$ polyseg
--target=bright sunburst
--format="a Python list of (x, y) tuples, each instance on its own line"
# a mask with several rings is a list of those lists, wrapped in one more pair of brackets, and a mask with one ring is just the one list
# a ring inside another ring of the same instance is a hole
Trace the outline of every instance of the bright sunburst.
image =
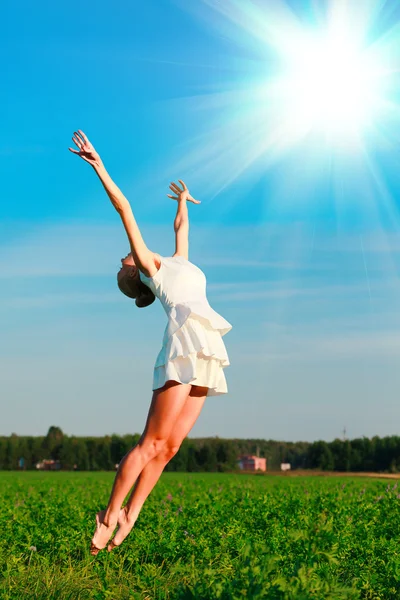
[[(400, 8), (393, 8), (377, 0), (267, 0), (204, 0), (187, 7), (230, 42), (231, 54), (224, 65), (229, 67), (222, 78), (200, 94), (186, 99), (181, 105), (191, 109), (201, 131), (201, 137), (194, 140), (192, 152), (187, 152), (179, 166), (202, 181), (212, 181), (214, 196), (247, 172), (253, 180), (285, 156), (285, 168), (292, 168), (288, 161), (293, 159), (297, 177), (280, 179), (280, 185), (296, 184), (296, 194), (288, 189), (287, 203), (303, 197), (311, 205), (316, 180), (331, 177), (333, 168), (351, 184), (359, 177), (357, 193), (350, 192), (353, 203), (363, 203), (364, 211), (369, 188), (365, 173), (373, 174), (374, 153), (395, 151), (400, 141), (400, 44)], [(341, 199), (348, 192), (341, 186)], [(284, 201), (280, 200), (280, 210), (284, 210)], [(299, 157), (303, 168), (298, 171)], [(346, 168), (352, 177), (345, 176)]]
[(282, 117), (294, 131), (306, 133), (312, 130), (319, 130), (325, 133), (330, 141), (349, 139), (362, 133), (362, 130), (379, 117), (379, 109), (384, 103), (382, 84), (383, 66), (369, 57), (363, 48), (358, 47), (344, 31), (335, 33), (329, 32), (325, 35), (310, 35), (298, 44), (297, 50), (289, 62), (286, 73), (280, 82), (282, 97)]

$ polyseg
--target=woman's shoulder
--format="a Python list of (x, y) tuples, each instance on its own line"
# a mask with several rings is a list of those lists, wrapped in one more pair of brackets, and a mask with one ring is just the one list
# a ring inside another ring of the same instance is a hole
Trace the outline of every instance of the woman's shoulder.
[(151, 252), (146, 260), (146, 262), (141, 265), (140, 269), (141, 274), (150, 279), (154, 277), (154, 276), (159, 270), (161, 266), (162, 262), (162, 256), (157, 253)]
[(163, 256), (157, 253), (153, 252), (146, 263), (146, 265), (142, 265), (142, 268), (140, 269), (142, 276), (148, 279), (153, 279), (163, 270), (163, 266), (166, 266), (178, 263), (189, 263), (188, 259), (184, 256), (179, 254), (175, 254), (171, 256)]

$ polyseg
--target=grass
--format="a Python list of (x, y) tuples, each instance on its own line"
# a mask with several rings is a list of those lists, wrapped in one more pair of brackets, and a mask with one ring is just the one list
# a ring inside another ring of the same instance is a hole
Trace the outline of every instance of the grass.
[(89, 553), (89, 544), (94, 528), (94, 513), (105, 506), (113, 479), (114, 473), (76, 473), (0, 472), (0, 486), (2, 543), (0, 547), (0, 599), (77, 600), (96, 599), (199, 599), (203, 600), (248, 598), (255, 600), (262, 598), (296, 600), (309, 598), (338, 600), (342, 598), (400, 599), (400, 489), (394, 481), (362, 478), (286, 477), (255, 477), (250, 475), (165, 473), (146, 503), (133, 531), (121, 547), (109, 554), (105, 551), (93, 558)]

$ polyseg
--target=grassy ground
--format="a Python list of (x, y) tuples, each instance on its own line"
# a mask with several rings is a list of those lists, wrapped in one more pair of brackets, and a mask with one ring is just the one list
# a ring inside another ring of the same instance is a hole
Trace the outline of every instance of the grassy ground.
[(248, 598), (254, 600), (263, 598), (299, 600), (309, 598), (337, 600), (343, 598), (400, 599), (400, 489), (395, 481), (363, 478), (260, 476), (217, 474), (164, 474), (146, 504), (132, 533), (122, 546), (110, 554), (103, 550), (95, 559), (89, 553), (89, 542), (94, 529), (94, 513), (106, 504), (114, 473), (24, 473), (2, 472), (0, 476), (0, 530), (3, 534), (0, 549), (0, 599), (72, 599), (190, 599), (203, 600)]

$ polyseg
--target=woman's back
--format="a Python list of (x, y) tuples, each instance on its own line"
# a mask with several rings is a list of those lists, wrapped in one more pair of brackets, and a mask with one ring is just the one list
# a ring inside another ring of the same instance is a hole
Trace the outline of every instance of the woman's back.
[(206, 294), (206, 277), (202, 270), (182, 256), (166, 257), (160, 256), (160, 268), (153, 277), (148, 277), (140, 271), (140, 278), (152, 291), (160, 301), (169, 319), (166, 332), (168, 336), (173, 335), (184, 323), (189, 316), (196, 318), (200, 321), (207, 322), (213, 329), (217, 330), (224, 336), (233, 326), (214, 310), (209, 304)]

